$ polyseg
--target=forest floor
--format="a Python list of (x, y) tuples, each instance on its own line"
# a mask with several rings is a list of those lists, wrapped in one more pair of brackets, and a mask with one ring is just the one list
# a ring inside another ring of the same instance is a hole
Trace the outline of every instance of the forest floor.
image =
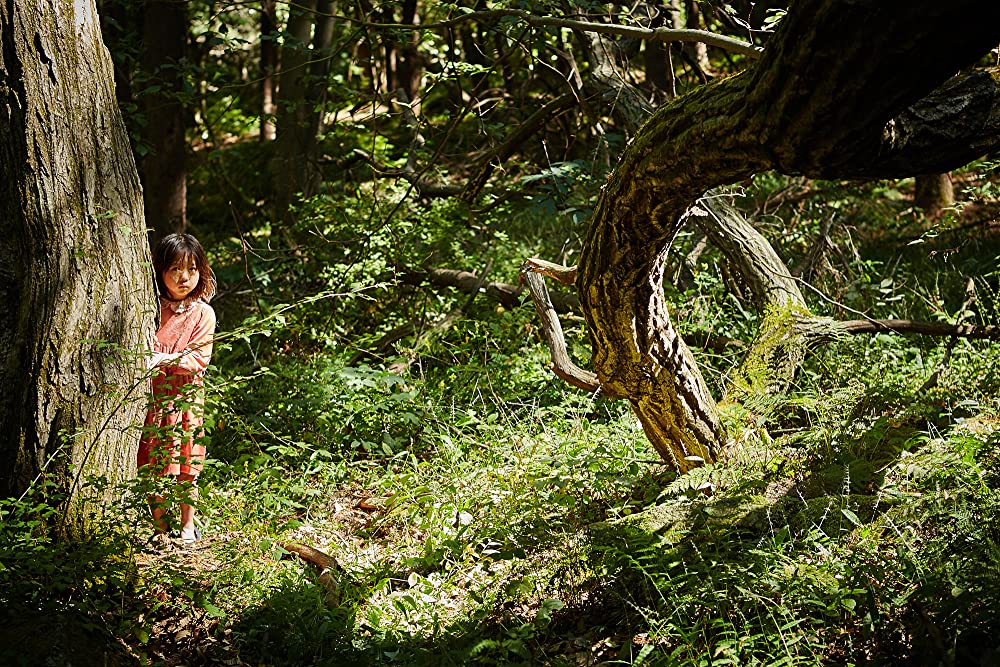
[[(203, 539), (198, 548), (137, 555), (148, 613), (135, 621), (148, 640), (130, 645), (134, 655), (154, 664), (596, 665), (601, 664), (919, 664), (927, 654), (955, 662), (996, 656), (1000, 577), (1000, 348), (992, 342), (876, 336), (837, 341), (814, 351), (788, 394), (742, 405), (724, 405), (722, 415), (738, 455), (677, 478), (652, 450), (628, 406), (571, 390), (549, 375), (529, 304), (512, 310), (456, 292), (444, 300), (419, 290), (365, 300), (317, 301), (250, 328), (245, 339), (219, 346), (213, 451), (218, 460), (202, 478)], [(780, 191), (796, 195), (780, 207), (789, 228), (847, 214), (853, 222), (828, 228), (826, 257), (810, 268), (813, 284), (838, 302), (876, 316), (954, 321), (971, 276), (979, 294), (974, 321), (993, 323), (998, 312), (996, 204), (977, 199), (937, 220), (923, 220), (906, 206), (907, 189), (876, 188), (859, 197), (841, 185), (795, 181)], [(733, 297), (725, 271), (708, 255), (685, 288), (668, 289), (681, 329), (749, 341), (758, 320)], [(254, 256), (215, 245), (217, 271), (226, 284), (254, 275), (274, 301), (323, 286), (321, 266), (365, 276), (378, 266), (379, 239), (369, 238), (371, 265), (337, 264), (328, 244), (293, 265), (255, 250), (264, 273), (246, 273)], [(416, 313), (417, 334), (360, 363), (355, 353)], [(721, 387), (743, 351), (737, 347), (722, 354), (694, 350), (712, 386)], [(314, 333), (332, 321), (376, 318), (384, 324), (325, 341)], [(218, 300), (223, 322), (245, 322), (259, 308), (243, 294)], [(559, 254), (514, 244), (491, 274), (502, 280), (522, 256)], [(813, 256), (814, 238), (770, 232), (782, 239), (784, 256)], [(528, 216), (505, 223), (511, 238), (549, 233)], [(332, 558), (328, 572), (291, 553), (304, 545)], [(420, 218), (446, 237), (469, 233), (446, 225), (447, 211)], [(580, 323), (566, 319), (573, 354), (586, 360)], [(431, 325), (462, 303), (461, 317), (448, 329)], [(957, 174), (960, 189), (985, 188), (976, 175)], [(448, 263), (478, 267), (481, 257), (459, 258)], [(402, 242), (389, 233), (385, 252)], [(677, 253), (696, 241), (681, 236)], [(406, 233), (429, 234), (417, 224)]]
[[(552, 377), (531, 304), (510, 308), (452, 289), (395, 280), (396, 266), (489, 267), (491, 279), (515, 283), (519, 262), (529, 255), (571, 261), (580, 244), (573, 196), (497, 210), (488, 225), (472, 226), (460, 204), (407, 201), (404, 186), (318, 198), (299, 209), (300, 227), (273, 234), (269, 222), (199, 229), (223, 289), (214, 303), (221, 321), (207, 397), (211, 457), (200, 480), (199, 517), (204, 538), (192, 548), (151, 548), (143, 480), (121, 490), (121, 507), (97, 509), (94, 538), (67, 545), (42, 528), (55, 512), (40, 490), (0, 507), (0, 589), (11, 615), (82, 613), (90, 631), (117, 645), (121, 665), (449, 665), (998, 664), (1000, 647), (1000, 344), (990, 341), (876, 335), (837, 340), (813, 350), (787, 393), (719, 407), (736, 455), (679, 477), (653, 452), (628, 404), (576, 391)], [(1000, 302), (995, 204), (973, 201), (935, 221), (918, 216), (896, 184), (848, 185), (763, 176), (745, 202), (778, 247), (826, 298), (807, 297), (818, 314), (997, 324)], [(693, 340), (724, 336), (745, 345), (693, 351), (711, 389), (721, 395), (760, 319), (710, 248), (665, 287), (679, 330)], [(563, 319), (572, 355), (586, 365), (589, 352), (580, 316)], [(685, 258), (700, 240), (686, 229), (675, 242), (676, 257)], [(985, 192), (989, 179), (958, 175), (965, 191)], [(962, 313), (970, 277), (978, 295), (973, 313)], [(317, 550), (331, 561), (303, 560), (304, 547)]]

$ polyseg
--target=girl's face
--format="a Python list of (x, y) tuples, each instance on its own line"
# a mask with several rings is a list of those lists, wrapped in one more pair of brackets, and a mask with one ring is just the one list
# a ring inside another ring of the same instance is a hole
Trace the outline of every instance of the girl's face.
[(199, 271), (193, 257), (181, 257), (169, 268), (163, 273), (162, 278), (172, 300), (179, 301), (187, 297), (199, 284), (200, 276)]

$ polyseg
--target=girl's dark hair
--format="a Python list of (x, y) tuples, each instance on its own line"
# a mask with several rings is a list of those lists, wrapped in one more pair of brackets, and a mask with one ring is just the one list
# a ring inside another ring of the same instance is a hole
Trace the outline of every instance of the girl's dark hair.
[(210, 268), (206, 254), (201, 244), (194, 236), (187, 234), (171, 234), (162, 238), (156, 245), (153, 251), (153, 265), (157, 286), (160, 294), (169, 297), (169, 292), (164, 284), (162, 274), (179, 262), (191, 258), (199, 271), (199, 283), (192, 291), (188, 298), (200, 299), (209, 302), (216, 292), (217, 283), (214, 274)]

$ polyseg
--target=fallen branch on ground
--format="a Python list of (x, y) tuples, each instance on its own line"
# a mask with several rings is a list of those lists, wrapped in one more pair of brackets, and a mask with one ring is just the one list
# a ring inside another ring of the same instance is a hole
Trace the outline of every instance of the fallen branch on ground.
[(344, 574), (343, 569), (333, 557), (319, 550), (309, 546), (297, 543), (286, 543), (281, 545), (284, 550), (297, 556), (314, 567), (318, 572), (318, 578), (325, 591), (324, 598), (327, 604), (334, 605), (339, 603), (341, 592), (341, 584)]

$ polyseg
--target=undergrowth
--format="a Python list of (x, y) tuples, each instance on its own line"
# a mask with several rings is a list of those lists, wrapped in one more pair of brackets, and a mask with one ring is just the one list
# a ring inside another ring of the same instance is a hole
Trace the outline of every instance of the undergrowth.
[[(338, 664), (985, 665), (1000, 661), (1000, 533), (1000, 348), (992, 343), (879, 336), (838, 341), (813, 352), (787, 395), (722, 410), (736, 452), (728, 461), (677, 478), (651, 449), (628, 405), (563, 387), (549, 372), (530, 304), (509, 309), (449, 288), (430, 289), (416, 273), (434, 265), (488, 271), (490, 280), (515, 282), (517, 262), (531, 254), (572, 263), (578, 252), (582, 193), (567, 189), (472, 222), (462, 204), (412, 204), (398, 185), (300, 203), (297, 228), (273, 229), (260, 219), (234, 233), (221, 226), (206, 233), (223, 290), (217, 303), (222, 325), (209, 385), (210, 461), (201, 479), (202, 548), (192, 552), (155, 552), (147, 548), (143, 481), (120, 490), (120, 506), (96, 510), (92, 536), (82, 543), (58, 540), (58, 502), (41, 478), (25, 497), (0, 503), (0, 602), (15, 633), (25, 618), (63, 616), (113, 646), (123, 664)], [(869, 253), (864, 234), (843, 224), (826, 229), (835, 250), (810, 270), (827, 298), (806, 295), (818, 314), (957, 320), (967, 277), (974, 276), (981, 297), (972, 316), (976, 323), (996, 323), (997, 250), (978, 238), (963, 252), (927, 252), (935, 237), (924, 232), (887, 254), (884, 234), (907, 235), (913, 221), (877, 186), (859, 196), (836, 184), (816, 184), (821, 193), (796, 210), (794, 230), (779, 243), (788, 257), (808, 255), (811, 236), (834, 211), (858, 211), (894, 222), (880, 227)], [(758, 320), (718, 258), (708, 250), (694, 266), (678, 267), (667, 292), (682, 333), (748, 343)], [(724, 352), (694, 351), (710, 383), (721, 393), (744, 348), (723, 345)], [(337, 559), (336, 591), (284, 547), (310, 545)], [(582, 318), (570, 313), (563, 318), (575, 358), (588, 362)], [(773, 201), (788, 183), (759, 179), (754, 201)], [(679, 254), (698, 240), (685, 232), (677, 240)]]

